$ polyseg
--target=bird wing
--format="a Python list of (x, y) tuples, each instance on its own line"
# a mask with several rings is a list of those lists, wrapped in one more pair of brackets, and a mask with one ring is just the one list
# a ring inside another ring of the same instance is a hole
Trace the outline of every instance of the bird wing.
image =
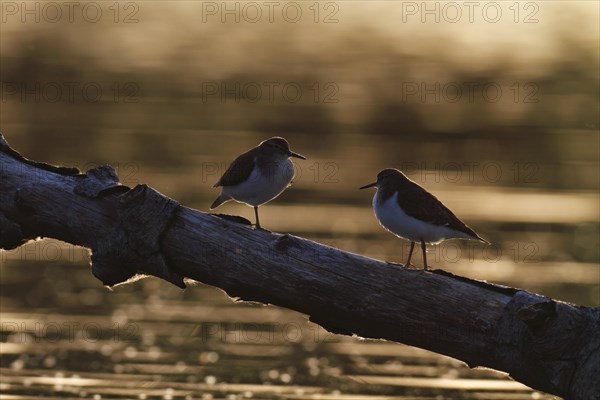
[(230, 164), (228, 168), (218, 181), (212, 187), (227, 186), (235, 186), (246, 180), (250, 175), (254, 167), (255, 155), (255, 149), (251, 149), (238, 157)]
[(402, 195), (397, 197), (399, 205), (405, 212), (408, 215), (418, 219), (435, 225), (442, 226), (465, 233), (476, 238), (481, 239), (476, 233), (464, 223), (449, 209), (433, 195), (417, 185), (417, 186), (402, 190)]

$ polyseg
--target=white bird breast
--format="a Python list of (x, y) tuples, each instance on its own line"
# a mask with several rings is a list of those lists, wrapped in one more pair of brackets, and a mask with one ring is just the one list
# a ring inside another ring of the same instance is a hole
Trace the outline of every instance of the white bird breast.
[(295, 173), (293, 164), (289, 158), (286, 158), (268, 166), (266, 175), (261, 172), (259, 168), (255, 165), (247, 180), (235, 186), (228, 186), (223, 188), (223, 193), (236, 201), (247, 204), (251, 206), (259, 206), (275, 198), (279, 195), (290, 185)]
[(381, 205), (378, 200), (379, 190), (373, 198), (373, 208), (376, 216), (379, 222), (384, 228), (397, 236), (410, 241), (419, 242), (422, 240), (429, 244), (437, 244), (446, 239), (458, 238), (473, 239), (464, 233), (446, 227), (424, 222), (406, 214), (400, 207), (397, 200), (398, 196), (398, 191)]

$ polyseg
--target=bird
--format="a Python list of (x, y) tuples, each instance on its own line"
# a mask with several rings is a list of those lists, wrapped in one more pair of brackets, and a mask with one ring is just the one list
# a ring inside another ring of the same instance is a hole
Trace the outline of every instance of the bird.
[(409, 254), (405, 266), (409, 266), (415, 243), (420, 242), (423, 255), (423, 270), (427, 272), (426, 244), (438, 244), (445, 240), (459, 238), (459, 239), (476, 240), (484, 243), (491, 244), (464, 223), (450, 210), (432, 194), (397, 169), (390, 168), (379, 171), (376, 181), (360, 188), (365, 189), (373, 187), (377, 189), (372, 202), (375, 215), (380, 224), (384, 228), (395, 235), (411, 242)]
[(295, 173), (294, 166), (290, 159), (292, 157), (307, 160), (303, 155), (291, 151), (288, 141), (281, 137), (273, 137), (263, 141), (257, 146), (247, 151), (236, 158), (221, 177), (212, 187), (222, 187), (221, 193), (210, 206), (211, 210), (230, 200), (246, 204), (254, 208), (256, 220), (256, 228), (261, 229), (258, 212), (258, 207), (276, 198), (290, 185)]

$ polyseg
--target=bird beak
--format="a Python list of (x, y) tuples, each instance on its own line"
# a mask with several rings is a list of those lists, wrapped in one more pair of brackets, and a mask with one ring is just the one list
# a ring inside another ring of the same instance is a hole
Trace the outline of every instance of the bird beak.
[(377, 185), (377, 182), (374, 182), (359, 188), (360, 190), (369, 188), (374, 187)]
[(300, 158), (301, 159), (306, 160), (306, 157), (300, 154), (290, 151), (289, 154), (290, 157)]

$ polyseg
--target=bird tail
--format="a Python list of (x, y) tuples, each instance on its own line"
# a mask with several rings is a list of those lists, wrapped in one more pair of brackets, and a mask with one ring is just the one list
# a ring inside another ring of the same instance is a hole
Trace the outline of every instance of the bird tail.
[(475, 239), (485, 244), (490, 245), (491, 245), (491, 242), (490, 242), (476, 234), (475, 237)]
[(210, 207), (211, 210), (216, 208), (222, 204), (230, 200), (232, 198), (221, 193), (215, 200)]
[(476, 240), (488, 245), (492, 244), (491, 243), (477, 234), (475, 231), (463, 223), (462, 229), (460, 231), (464, 234), (463, 238), (469, 240)]

